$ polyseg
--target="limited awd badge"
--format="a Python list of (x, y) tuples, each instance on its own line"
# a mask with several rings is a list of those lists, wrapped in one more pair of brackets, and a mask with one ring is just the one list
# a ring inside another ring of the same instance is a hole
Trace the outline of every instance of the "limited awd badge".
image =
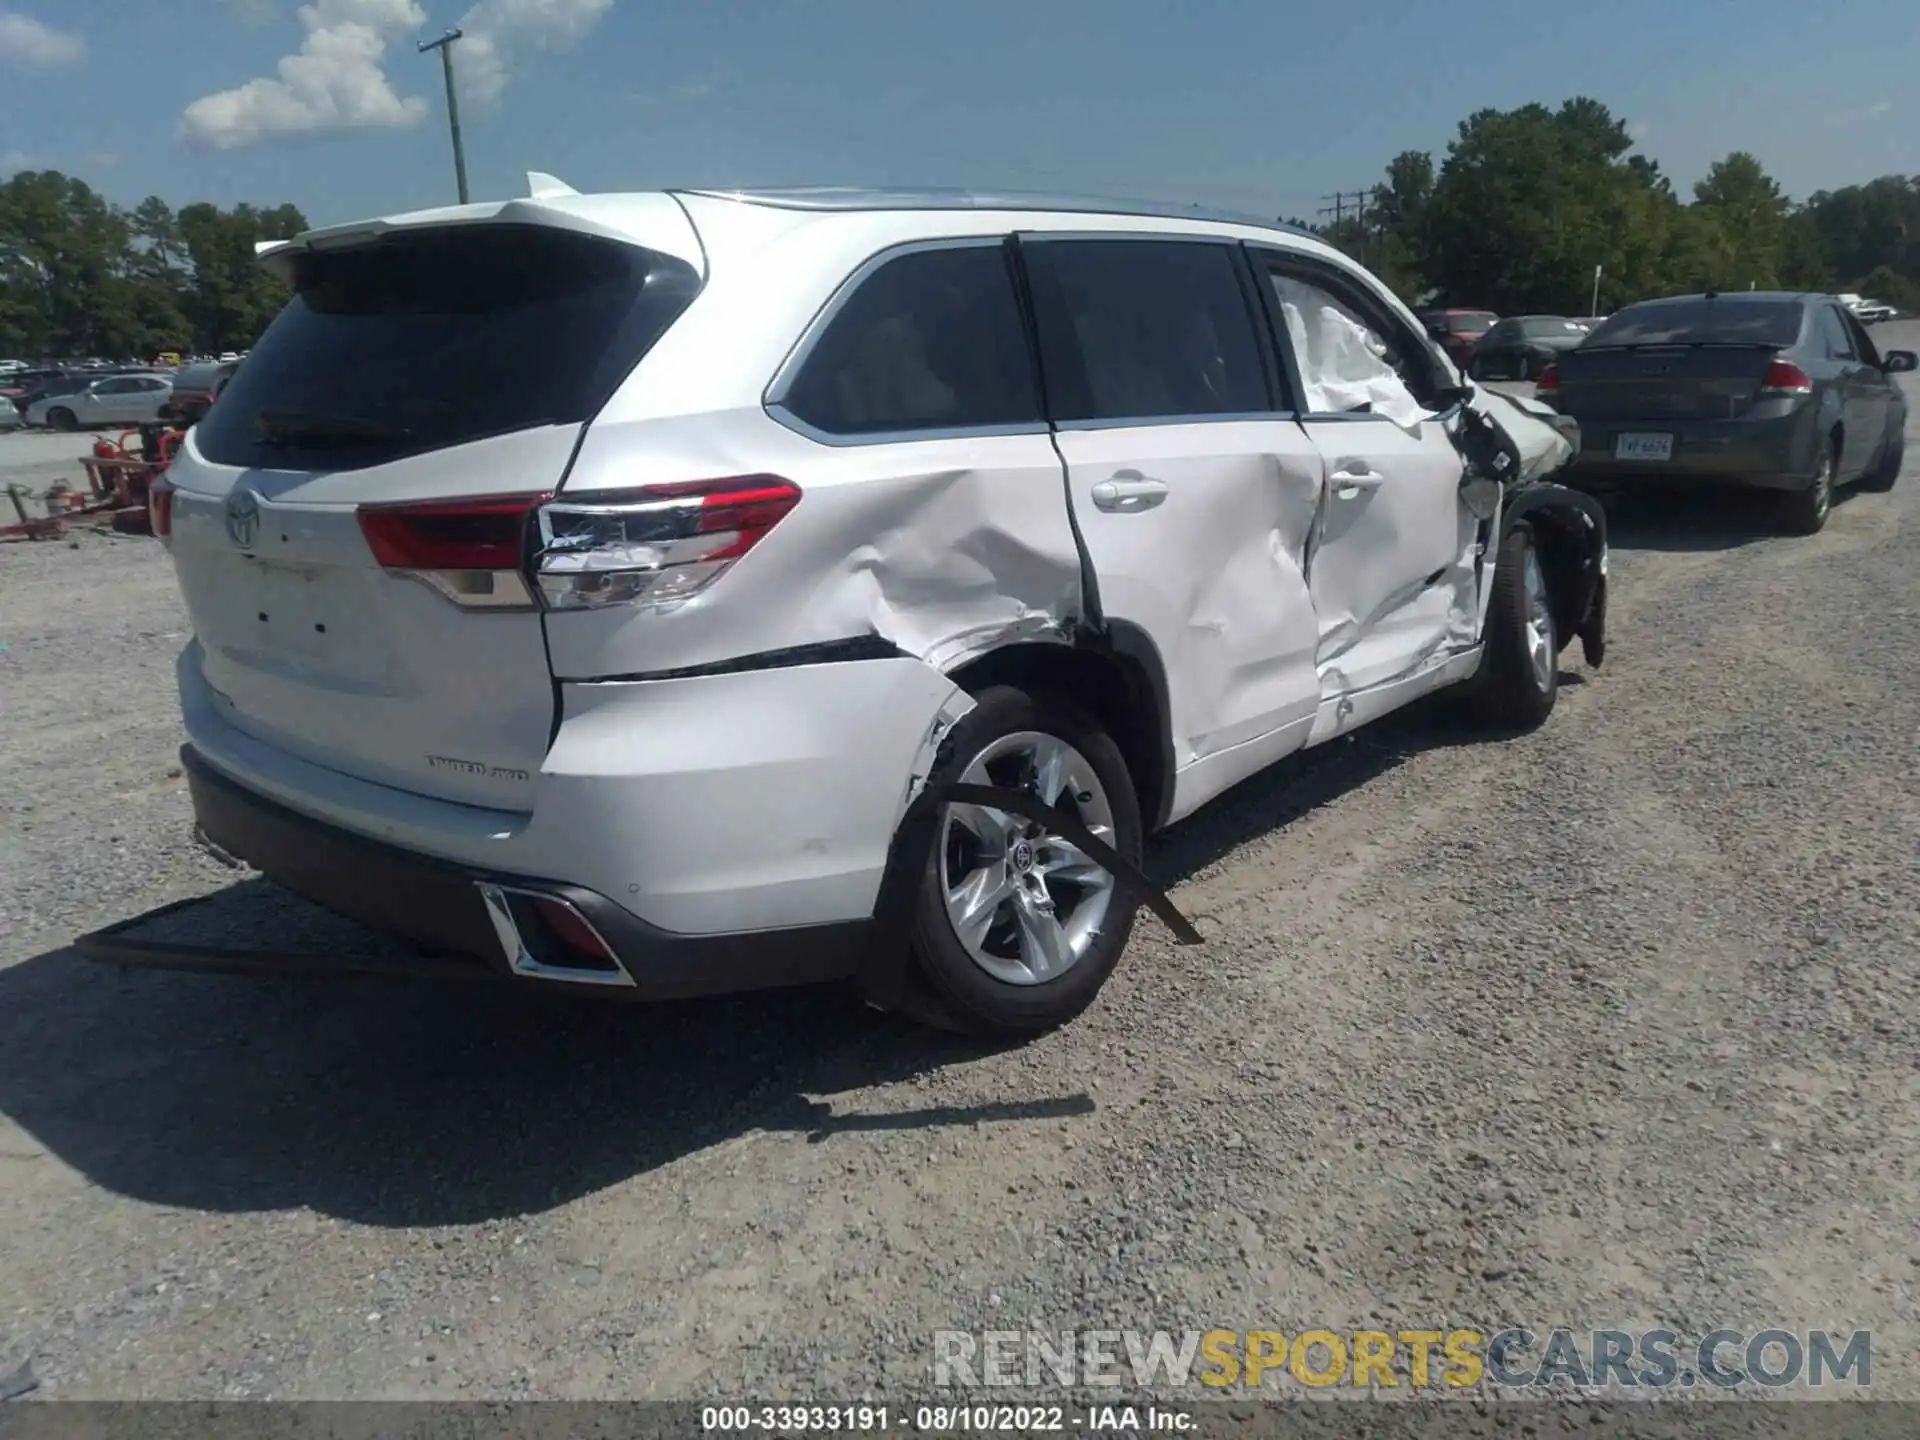
[(258, 499), (251, 490), (229, 494), (225, 506), (225, 528), (231, 543), (243, 549), (251, 548), (257, 537), (260, 519)]

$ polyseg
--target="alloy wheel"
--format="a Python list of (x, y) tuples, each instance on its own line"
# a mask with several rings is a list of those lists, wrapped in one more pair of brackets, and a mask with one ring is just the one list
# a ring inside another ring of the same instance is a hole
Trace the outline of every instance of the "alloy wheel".
[[(1114, 876), (1069, 840), (1025, 818), (980, 805), (946, 805), (940, 826), (939, 879), (953, 933), (976, 965), (1003, 983), (1028, 987), (1056, 979), (1079, 963), (1094, 944), (1114, 898)], [(1025, 730), (1000, 737), (984, 747), (961, 772), (960, 781), (1025, 791), (1111, 846), (1116, 836), (1111, 802), (1091, 763), (1075, 747), (1052, 735)]]
[(1529, 665), (1536, 685), (1543, 694), (1552, 687), (1556, 662), (1553, 622), (1547, 589), (1536, 551), (1528, 547), (1522, 572), (1523, 620)]

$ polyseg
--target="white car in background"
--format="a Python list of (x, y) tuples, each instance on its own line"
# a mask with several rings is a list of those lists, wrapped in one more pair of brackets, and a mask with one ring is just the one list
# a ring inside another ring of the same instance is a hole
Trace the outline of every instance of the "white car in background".
[[(540, 177), (530, 198), (338, 226), (262, 249), (296, 295), (185, 442), (153, 500), (196, 631), (178, 663), (193, 806), (207, 836), (295, 891), (477, 972), (591, 994), (660, 997), (854, 978), (906, 1011), (955, 1028), (1022, 1035), (1068, 1020), (1092, 1000), (1127, 946), (1137, 902), (1072, 836), (1086, 834), (1137, 864), (1145, 837), (1276, 761), (1451, 685), (1503, 726), (1539, 725), (1555, 704), (1560, 652), (1577, 636), (1598, 664), (1605, 605), (1604, 514), (1543, 476), (1572, 456), (1563, 421), (1466, 385), (1383, 284), (1305, 232), (1181, 211), (1005, 196), (796, 192), (581, 195)], [(952, 781), (1023, 792), (1051, 821), (974, 804), (938, 804), (928, 852), (901, 851), (909, 804)], [(1464, 435), (1509, 443), (1490, 470), (1467, 465)], [(872, 983), (897, 958), (897, 988)]]
[(103, 377), (74, 392), (45, 397), (28, 407), (25, 417), (27, 425), (66, 430), (120, 425), (131, 426), (156, 420), (171, 394), (172, 381), (158, 374), (122, 374)]

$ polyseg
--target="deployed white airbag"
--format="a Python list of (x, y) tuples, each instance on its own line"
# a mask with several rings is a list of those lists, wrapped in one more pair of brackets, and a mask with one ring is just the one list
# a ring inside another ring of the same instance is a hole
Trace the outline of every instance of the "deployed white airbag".
[(1310, 413), (1331, 414), (1368, 410), (1410, 430), (1427, 415), (1388, 360), (1384, 345), (1370, 328), (1349, 314), (1318, 287), (1275, 274), (1271, 279), (1301, 368), (1304, 399)]

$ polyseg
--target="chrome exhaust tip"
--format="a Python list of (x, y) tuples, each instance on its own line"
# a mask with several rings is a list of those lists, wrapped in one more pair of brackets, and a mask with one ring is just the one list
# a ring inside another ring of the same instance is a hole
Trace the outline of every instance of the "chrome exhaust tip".
[[(513, 974), (546, 981), (634, 988), (636, 983), (610, 944), (571, 901), (553, 893), (486, 882), (475, 882)], [(528, 945), (527, 931), (535, 932), (536, 945)], [(580, 963), (596, 955), (604, 964)], [(579, 957), (569, 964), (569, 955)]]

